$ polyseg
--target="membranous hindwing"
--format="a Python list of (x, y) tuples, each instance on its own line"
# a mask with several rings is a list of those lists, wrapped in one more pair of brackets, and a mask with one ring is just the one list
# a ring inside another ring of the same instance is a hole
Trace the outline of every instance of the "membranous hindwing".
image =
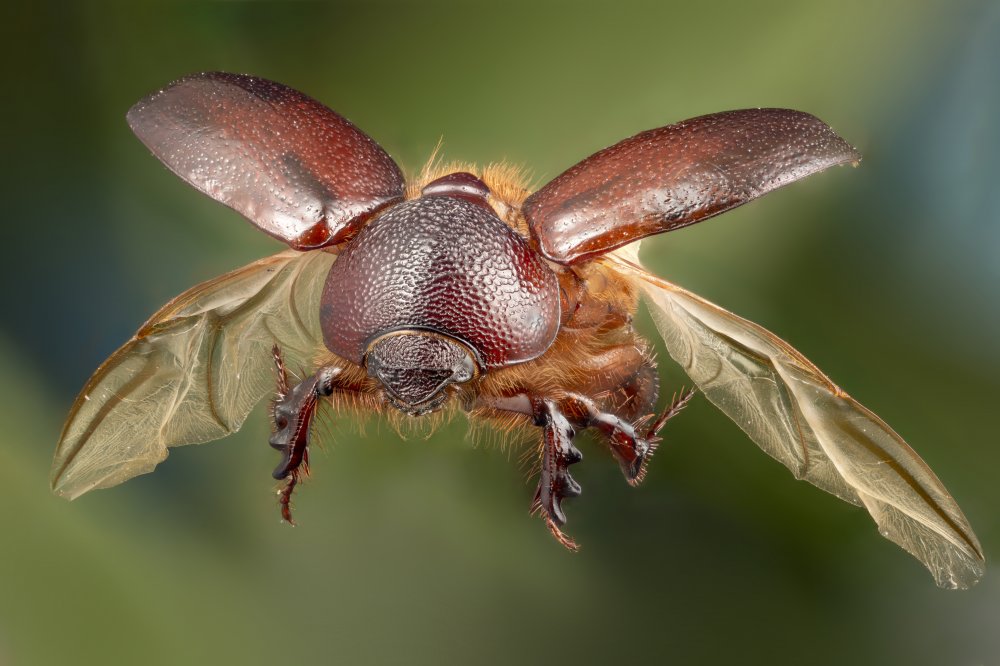
[(95, 372), (78, 396), (66, 422), (52, 465), (52, 486), (57, 493), (73, 498), (94, 488), (105, 488), (150, 471), (167, 457), (169, 447), (215, 440), (238, 430), (255, 404), (275, 390), (271, 348), (279, 343), (292, 367), (309, 367), (322, 347), (317, 308), (323, 281), (336, 257), (328, 252), (301, 253), (290, 250), (256, 262), (191, 289), (167, 304)]

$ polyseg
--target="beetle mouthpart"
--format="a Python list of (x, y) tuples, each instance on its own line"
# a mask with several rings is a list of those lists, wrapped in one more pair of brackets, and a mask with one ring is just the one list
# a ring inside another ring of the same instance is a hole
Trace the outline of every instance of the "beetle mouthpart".
[(432, 413), (439, 410), (443, 406), (447, 399), (447, 395), (444, 391), (436, 395), (430, 400), (424, 403), (417, 405), (412, 405), (408, 403), (402, 402), (394, 396), (389, 391), (385, 391), (384, 394), (386, 401), (395, 408), (409, 416), (421, 416)]
[(368, 374), (383, 385), (388, 400), (393, 406), (410, 415), (416, 416), (435, 411), (443, 405), (448, 395), (444, 390), (447, 385), (469, 381), (475, 376), (476, 366), (471, 354), (461, 343), (438, 334), (418, 331), (406, 331), (388, 335), (380, 338), (370, 345), (366, 360)]

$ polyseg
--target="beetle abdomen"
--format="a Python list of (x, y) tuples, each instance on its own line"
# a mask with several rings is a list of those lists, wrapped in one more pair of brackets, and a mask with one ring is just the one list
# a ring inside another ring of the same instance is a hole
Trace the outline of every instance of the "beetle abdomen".
[(320, 316), (325, 343), (332, 352), (360, 364), (370, 341), (387, 332), (403, 329), (426, 329), (449, 335), (471, 346), (485, 367), (498, 367), (529, 360), (541, 355), (555, 339), (559, 323), (559, 294), (556, 276), (537, 253), (486, 205), (450, 196), (427, 196), (396, 205), (365, 227), (333, 265), (324, 288)]

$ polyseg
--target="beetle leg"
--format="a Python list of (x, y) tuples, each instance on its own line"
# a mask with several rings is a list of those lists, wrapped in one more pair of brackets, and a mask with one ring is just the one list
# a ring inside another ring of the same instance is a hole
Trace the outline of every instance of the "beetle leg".
[(568, 472), (568, 467), (582, 460), (582, 454), (573, 443), (575, 430), (554, 400), (521, 393), (508, 396), (478, 396), (470, 409), (519, 414), (531, 418), (534, 424), (543, 429), (540, 475), (531, 506), (531, 513), (541, 515), (553, 536), (564, 546), (575, 552), (578, 548), (576, 542), (561, 531), (560, 527), (565, 524), (566, 518), (561, 502), (566, 498), (581, 495), (581, 488)]
[(308, 474), (308, 451), (309, 435), (319, 398), (331, 395), (334, 388), (334, 379), (342, 371), (332, 366), (322, 368), (290, 389), (288, 379), (279, 348), (275, 344), (273, 351), (277, 372), (277, 394), (272, 411), (274, 431), (269, 440), (270, 445), (282, 453), (282, 460), (272, 474), (276, 480), (286, 479), (286, 485), (278, 492), (282, 518), (287, 522), (294, 525), (290, 505), (292, 493), (304, 474)]
[(582, 460), (582, 454), (572, 442), (578, 428), (595, 427), (605, 436), (630, 485), (637, 485), (644, 477), (646, 465), (660, 440), (658, 434), (668, 420), (682, 410), (694, 395), (695, 389), (674, 397), (669, 407), (645, 429), (643, 418), (634, 425), (610, 412), (602, 411), (594, 400), (578, 393), (569, 393), (561, 400), (530, 396), (524, 393), (507, 396), (487, 397), (480, 395), (474, 405), (474, 409), (523, 414), (531, 417), (535, 425), (543, 428), (541, 471), (532, 504), (532, 513), (540, 513), (555, 538), (570, 550), (578, 550), (578, 544), (559, 529), (567, 520), (561, 504), (564, 499), (581, 495), (581, 488), (568, 472), (569, 466)]
[(581, 495), (581, 488), (569, 473), (568, 466), (582, 460), (582, 453), (572, 444), (575, 431), (553, 400), (536, 398), (531, 400), (534, 423), (543, 428), (543, 440), (540, 476), (532, 504), (532, 513), (540, 513), (553, 536), (564, 546), (575, 552), (578, 548), (576, 542), (562, 532), (560, 528), (567, 521), (562, 506), (563, 499)]
[(594, 427), (604, 435), (629, 485), (638, 485), (644, 478), (647, 465), (661, 440), (658, 434), (667, 421), (682, 410), (694, 395), (695, 389), (675, 395), (670, 405), (641, 435), (636, 428), (641, 428), (642, 420), (634, 424), (630, 423), (611, 413), (602, 411), (593, 400), (583, 395), (572, 393), (566, 397), (567, 409), (579, 415), (577, 424), (581, 427)]

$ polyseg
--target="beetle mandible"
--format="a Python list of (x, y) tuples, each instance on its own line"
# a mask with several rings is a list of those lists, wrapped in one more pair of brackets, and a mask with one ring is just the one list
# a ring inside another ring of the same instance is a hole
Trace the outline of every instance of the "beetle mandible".
[[(582, 459), (573, 437), (591, 427), (606, 443), (629, 483), (640, 483), (665, 425), (694, 394), (682, 391), (656, 416), (660, 387), (649, 345), (631, 326), (642, 295), (671, 354), (703, 394), (794, 475), (869, 511), (883, 533), (923, 562), (943, 587), (968, 587), (982, 575), (984, 561), (981, 547), (962, 512), (935, 475), (890, 427), (840, 389), (798, 352), (770, 332), (642, 269), (635, 247), (642, 238), (699, 222), (831, 166), (859, 163), (859, 153), (814, 115), (785, 109), (750, 109), (711, 114), (638, 134), (593, 154), (531, 194), (516, 170), (499, 164), (482, 169), (431, 164), (410, 183), (384, 149), (346, 119), (298, 91), (257, 77), (214, 72), (184, 78), (138, 102), (127, 114), (130, 127), (157, 158), (191, 185), (235, 210), (290, 249), (193, 288), (167, 304), (95, 372), (79, 395), (66, 422), (53, 465), (52, 488), (70, 498), (151, 471), (172, 446), (214, 440), (238, 429), (255, 403), (274, 390), (271, 445), (283, 455), (276, 472), (282, 516), (291, 523), (291, 494), (308, 468), (310, 430), (321, 403), (409, 418), (461, 411), (474, 418), (538, 428), (540, 472), (532, 506), (563, 546), (578, 547), (563, 531), (563, 500), (581, 493), (568, 468)], [(311, 368), (309, 376), (292, 379), (286, 365)]]

